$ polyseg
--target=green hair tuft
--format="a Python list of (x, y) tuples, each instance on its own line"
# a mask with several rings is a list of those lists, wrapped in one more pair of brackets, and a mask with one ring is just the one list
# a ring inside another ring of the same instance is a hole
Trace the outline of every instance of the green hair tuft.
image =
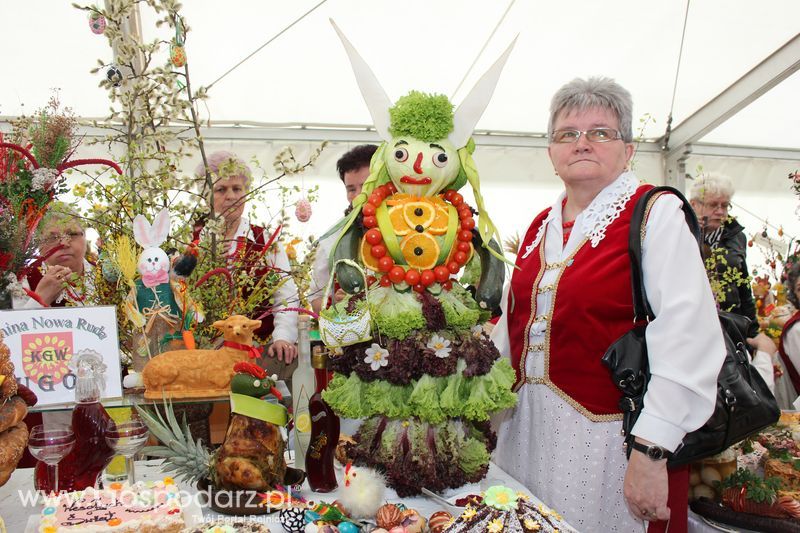
[(391, 122), (390, 132), (394, 137), (410, 136), (425, 142), (433, 142), (447, 137), (453, 130), (453, 106), (445, 95), (435, 94), (429, 94), (417, 91), (411, 91), (410, 93), (400, 98), (394, 106), (389, 110)]

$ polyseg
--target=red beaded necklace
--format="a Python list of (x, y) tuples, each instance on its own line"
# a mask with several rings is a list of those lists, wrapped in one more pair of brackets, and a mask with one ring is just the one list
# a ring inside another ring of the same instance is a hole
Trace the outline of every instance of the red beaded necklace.
[[(562, 224), (563, 242), (564, 246), (567, 243), (572, 230), (575, 224), (575, 220), (568, 222), (564, 222), (562, 217)], [(563, 209), (565, 206), (567, 200), (565, 197), (562, 203), (562, 215), (563, 213)]]
[(422, 292), (438, 281), (446, 291), (452, 289), (451, 275), (458, 273), (467, 261), (471, 250), (472, 230), (475, 226), (472, 209), (463, 201), (463, 196), (453, 189), (448, 190), (443, 194), (444, 199), (456, 208), (459, 216), (459, 224), (456, 235), (456, 251), (447, 265), (440, 265), (433, 268), (422, 270), (396, 265), (383, 242), (383, 236), (379, 228), (376, 214), (378, 208), (387, 198), (398, 191), (392, 182), (375, 188), (362, 208), (363, 224), (368, 229), (363, 237), (370, 246), (370, 255), (377, 260), (379, 270), (384, 273), (380, 280), (380, 286), (387, 287), (392, 284), (405, 283), (413, 287), (415, 291)]

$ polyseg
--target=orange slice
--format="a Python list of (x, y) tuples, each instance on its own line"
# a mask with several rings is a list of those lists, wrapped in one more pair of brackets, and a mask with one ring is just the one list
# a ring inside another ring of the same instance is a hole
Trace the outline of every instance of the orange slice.
[(403, 207), (403, 216), (409, 227), (414, 228), (421, 225), (425, 229), (434, 222), (436, 215), (436, 210), (433, 204), (427, 201), (412, 201), (407, 203)]
[(387, 206), (393, 206), (401, 204), (410, 199), (412, 197), (408, 194), (402, 193), (396, 193), (386, 198), (385, 202)]
[(407, 235), (413, 229), (409, 227), (403, 215), (403, 206), (394, 206), (388, 212), (390, 221), (393, 229), (396, 235), (401, 236)]
[(448, 228), (449, 214), (448, 208), (445, 206), (437, 206), (435, 210), (435, 217), (431, 225), (427, 228), (429, 232), (435, 235), (442, 235), (446, 233)]
[(372, 256), (371, 251), (372, 246), (367, 242), (365, 238), (362, 238), (360, 249), (360, 258), (365, 267), (376, 272), (380, 271), (379, 270), (378, 265), (378, 260)]
[(436, 264), (440, 251), (440, 247), (435, 237), (427, 233), (415, 233), (405, 237), (400, 244), (400, 248), (409, 266), (422, 270), (433, 268)]

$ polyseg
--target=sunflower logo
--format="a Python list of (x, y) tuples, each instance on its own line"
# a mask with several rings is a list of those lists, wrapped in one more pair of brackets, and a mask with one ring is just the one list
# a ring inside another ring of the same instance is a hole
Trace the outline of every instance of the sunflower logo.
[(68, 364), (73, 354), (73, 339), (72, 332), (59, 332), (57, 333), (33, 334), (25, 334), (21, 336), (22, 352), (22, 363), (24, 374), (33, 381), (37, 381), (43, 377), (47, 376), (54, 386), (60, 384), (65, 376), (70, 372)]

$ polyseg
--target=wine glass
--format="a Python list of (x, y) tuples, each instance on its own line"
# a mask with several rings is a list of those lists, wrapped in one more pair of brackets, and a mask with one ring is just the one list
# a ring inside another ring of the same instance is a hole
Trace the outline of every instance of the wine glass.
[(134, 464), (133, 456), (146, 444), (149, 436), (149, 430), (140, 418), (134, 418), (119, 423), (109, 419), (104, 434), (107, 443), (117, 454), (125, 457), (127, 478), (128, 485), (135, 484)]
[(52, 487), (54, 492), (58, 494), (58, 464), (72, 449), (75, 443), (75, 436), (71, 427), (64, 425), (37, 425), (32, 428), (28, 441), (28, 448), (32, 456), (46, 464), (49, 478), (51, 471), (54, 481)]

